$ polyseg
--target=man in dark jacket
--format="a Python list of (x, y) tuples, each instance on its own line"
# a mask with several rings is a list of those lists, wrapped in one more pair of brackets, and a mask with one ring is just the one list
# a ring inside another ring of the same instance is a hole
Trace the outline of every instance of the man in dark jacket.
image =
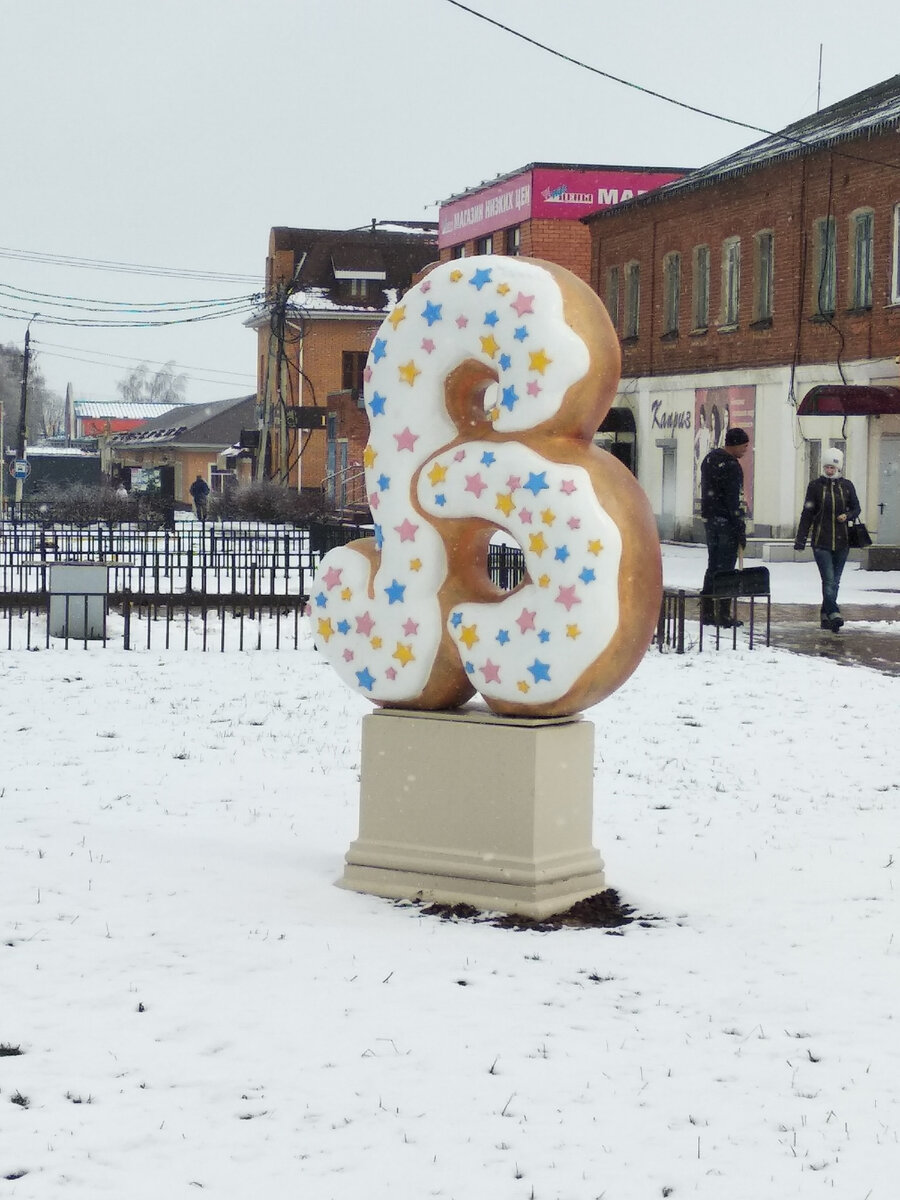
[(701, 515), (705, 522), (708, 553), (708, 566), (704, 577), (700, 619), (706, 624), (729, 626), (743, 624), (732, 616), (730, 599), (717, 600), (713, 598), (715, 572), (734, 570), (739, 549), (746, 546), (743, 494), (743, 472), (739, 461), (749, 449), (749, 437), (745, 430), (735, 427), (727, 430), (724, 445), (709, 452), (701, 463)]
[(206, 521), (209, 494), (210, 490), (208, 484), (199, 473), (195, 480), (190, 486), (189, 491), (194, 501), (197, 516), (199, 520)]

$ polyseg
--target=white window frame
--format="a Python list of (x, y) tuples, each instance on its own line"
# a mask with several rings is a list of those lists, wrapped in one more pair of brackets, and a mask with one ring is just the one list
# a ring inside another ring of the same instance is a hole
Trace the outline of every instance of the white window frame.
[(894, 205), (892, 216), (892, 252), (891, 275), (891, 304), (900, 304), (900, 202)]
[(615, 265), (608, 268), (606, 283), (606, 307), (614, 328), (618, 330), (619, 318), (619, 266)]
[(710, 308), (710, 249), (707, 244), (694, 246), (692, 257), (693, 261), (692, 302), (692, 322), (694, 330), (700, 331), (708, 329)]

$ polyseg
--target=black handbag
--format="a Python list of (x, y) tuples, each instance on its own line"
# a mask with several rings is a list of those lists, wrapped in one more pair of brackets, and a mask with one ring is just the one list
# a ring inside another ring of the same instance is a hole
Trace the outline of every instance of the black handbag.
[(865, 525), (862, 521), (857, 521), (849, 524), (847, 529), (848, 541), (850, 548), (857, 549), (866, 548), (872, 544), (872, 539)]

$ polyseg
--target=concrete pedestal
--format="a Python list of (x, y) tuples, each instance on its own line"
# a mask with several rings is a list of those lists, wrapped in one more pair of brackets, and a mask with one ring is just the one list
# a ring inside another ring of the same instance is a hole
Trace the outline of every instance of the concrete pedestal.
[(453, 903), (541, 918), (563, 911), (577, 901), (604, 889), (603, 861), (592, 843), (593, 725), (579, 717), (520, 720), (477, 710), (448, 713), (428, 713), (381, 709), (363, 718), (359, 836), (347, 851), (345, 872), (338, 886), (381, 896)]
[(105, 563), (55, 563), (49, 566), (49, 632), (51, 637), (85, 640), (101, 640), (105, 638), (108, 583), (108, 570)]

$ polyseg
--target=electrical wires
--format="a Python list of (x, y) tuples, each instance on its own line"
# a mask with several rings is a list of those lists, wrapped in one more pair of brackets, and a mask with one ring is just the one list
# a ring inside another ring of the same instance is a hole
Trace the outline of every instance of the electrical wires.
[(124, 263), (111, 260), (97, 260), (83, 257), (4, 247), (0, 247), (0, 259), (23, 261), (62, 267), (69, 267), (148, 276), (152, 276), (213, 282), (257, 285), (262, 283), (262, 276), (225, 272), (215, 272), (182, 268), (160, 267), (143, 264)]

